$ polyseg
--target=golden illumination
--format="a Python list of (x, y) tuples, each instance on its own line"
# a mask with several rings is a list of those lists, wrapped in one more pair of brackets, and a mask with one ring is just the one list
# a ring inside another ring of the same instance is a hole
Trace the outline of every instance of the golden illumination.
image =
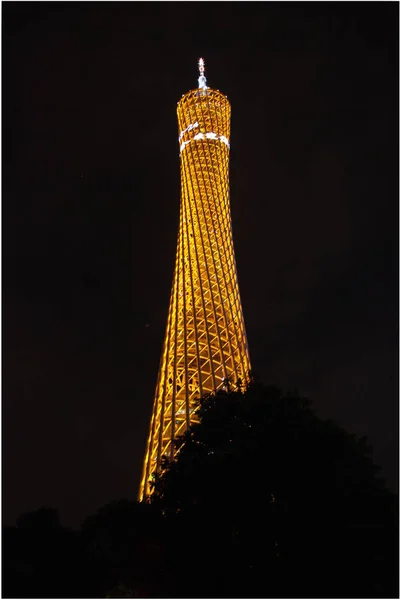
[(239, 291), (233, 244), (229, 198), (229, 171), (230, 105), (227, 98), (219, 91), (206, 87), (203, 58), (199, 62), (201, 77), (198, 88), (183, 95), (177, 106), (181, 171), (181, 194), (180, 219), (175, 266), (166, 331), (159, 371), (139, 496), (140, 501), (152, 492), (150, 484), (160, 469), (163, 456), (173, 459), (177, 451), (173, 440), (183, 434), (197, 419), (195, 412), (200, 397), (223, 387), (225, 378), (234, 383), (239, 379), (246, 383), (251, 368)]

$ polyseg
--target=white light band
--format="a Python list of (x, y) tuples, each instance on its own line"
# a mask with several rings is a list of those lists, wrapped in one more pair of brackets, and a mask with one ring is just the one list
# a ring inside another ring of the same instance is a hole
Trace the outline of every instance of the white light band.
[[(209, 132), (205, 134), (199, 132), (192, 138), (194, 141), (206, 139), (212, 139), (220, 141), (224, 143), (230, 149), (230, 145), (228, 139), (223, 135), (218, 136), (215, 132)], [(183, 141), (180, 147), (180, 154), (184, 150), (185, 146), (193, 140)], [(188, 128), (180, 135), (179, 141), (181, 136)], [(190, 126), (191, 128), (196, 127), (195, 126)]]
[(179, 142), (185, 133), (190, 131), (194, 128), (199, 126), (198, 122), (194, 123), (196, 124), (191, 124), (185, 129), (181, 132), (179, 136), (178, 140)]

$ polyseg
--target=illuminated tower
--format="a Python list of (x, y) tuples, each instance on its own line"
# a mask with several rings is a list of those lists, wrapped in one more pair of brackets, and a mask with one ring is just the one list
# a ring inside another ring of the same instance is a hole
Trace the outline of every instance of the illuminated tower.
[(250, 362), (239, 291), (233, 244), (229, 198), (230, 103), (220, 91), (207, 88), (204, 61), (199, 59), (199, 87), (183, 95), (177, 106), (181, 180), (180, 220), (175, 265), (165, 337), (159, 370), (154, 403), (139, 495), (140, 499), (152, 492), (150, 483), (159, 470), (162, 456), (172, 457), (177, 453), (173, 441), (198, 419), (195, 413), (198, 398), (225, 386), (225, 380), (247, 382), (250, 369)]

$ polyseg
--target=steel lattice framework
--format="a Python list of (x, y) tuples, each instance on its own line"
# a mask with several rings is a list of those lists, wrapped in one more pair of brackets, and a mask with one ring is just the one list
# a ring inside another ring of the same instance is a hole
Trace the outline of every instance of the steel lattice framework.
[(229, 198), (230, 103), (224, 94), (206, 86), (203, 59), (199, 60), (199, 88), (184, 94), (177, 106), (179, 134), (181, 173), (181, 195), (180, 218), (175, 267), (164, 343), (159, 370), (154, 403), (139, 495), (141, 500), (152, 492), (151, 482), (160, 470), (163, 456), (173, 458), (177, 452), (173, 440), (183, 434), (191, 424), (197, 421), (196, 410), (199, 398), (224, 386), (226, 380), (247, 382), (251, 367), (239, 291), (233, 243)]

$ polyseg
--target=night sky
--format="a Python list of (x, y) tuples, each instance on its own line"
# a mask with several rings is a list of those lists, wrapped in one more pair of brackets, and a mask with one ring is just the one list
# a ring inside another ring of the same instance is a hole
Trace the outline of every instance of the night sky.
[(368, 436), (390, 487), (398, 486), (398, 2), (159, 3), (147, 2), (85, 3), (6, 3), (2, 5), (3, 35), (3, 523), (12, 524), (20, 513), (45, 505), (59, 508), (63, 524), (75, 526), (108, 501), (136, 498), (167, 315), (178, 227), (180, 188), (176, 105), (182, 94), (197, 86), (197, 58), (205, 57), (209, 85), (226, 93), (232, 106), (230, 179), (233, 229), (240, 288), (253, 370), (265, 381), (310, 396), (319, 415), (332, 418), (354, 433)]

